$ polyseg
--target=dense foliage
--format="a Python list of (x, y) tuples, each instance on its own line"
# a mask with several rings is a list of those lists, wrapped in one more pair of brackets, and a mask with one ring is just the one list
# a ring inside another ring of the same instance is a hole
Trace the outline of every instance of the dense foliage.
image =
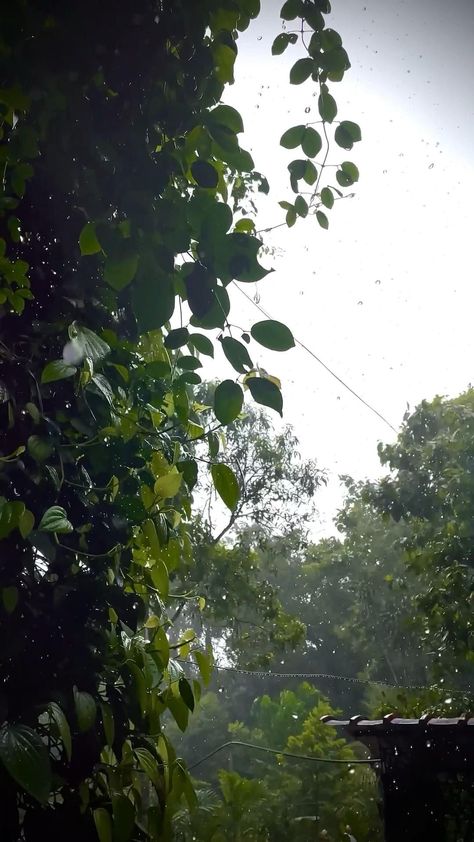
[[(259, 0), (140, 0), (131, 4), (15, 0), (2, 20), (0, 39), (0, 91), (2, 188), (0, 197), (1, 441), (0, 473), (1, 603), (0, 781), (3, 805), (0, 815), (1, 840), (100, 838), (101, 842), (168, 838), (172, 819), (184, 796), (191, 806), (196, 801), (188, 774), (160, 725), (167, 710), (184, 729), (200, 693), (200, 685), (185, 678), (180, 660), (192, 654), (205, 682), (210, 677), (211, 653), (202, 648), (192, 630), (180, 635), (171, 620), (184, 595), (175, 588), (193, 566), (193, 491), (202, 465), (229, 511), (237, 511), (240, 483), (222, 455), (218, 430), (241, 414), (245, 389), (256, 402), (282, 413), (280, 383), (252, 364), (252, 341), (279, 352), (294, 346), (288, 327), (266, 319), (237, 340), (230, 323), (230, 283), (259, 281), (268, 273), (257, 260), (261, 244), (245, 208), (253, 190), (268, 191), (268, 184), (238, 140), (243, 127), (241, 115), (221, 101), (226, 84), (232, 83), (238, 35), (259, 12)], [(329, 0), (287, 0), (280, 15), (297, 29), (277, 34), (272, 53), (297, 45), (304, 51), (291, 69), (290, 84), (311, 80), (318, 87), (323, 136), (311, 125), (291, 127), (280, 142), (304, 155), (288, 165), (295, 201), (284, 205), (288, 226), (298, 217), (314, 216), (324, 229), (337, 191), (322, 182), (329, 127), (338, 111), (327, 84), (341, 80), (349, 63), (338, 34), (326, 26)], [(215, 388), (212, 416), (204, 420), (196, 394), (203, 356), (222, 352), (237, 373)], [(361, 137), (356, 123), (335, 122), (334, 142), (346, 151)], [(341, 188), (358, 179), (357, 167), (346, 160), (335, 174)], [(185, 596), (202, 610), (205, 601), (195, 591)], [(309, 203), (298, 190), (303, 180), (312, 192)]]

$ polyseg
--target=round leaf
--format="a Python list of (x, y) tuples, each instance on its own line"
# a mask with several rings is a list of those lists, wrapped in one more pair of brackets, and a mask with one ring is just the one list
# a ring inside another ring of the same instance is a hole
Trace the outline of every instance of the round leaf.
[(300, 84), (307, 80), (315, 68), (315, 64), (312, 58), (302, 58), (295, 62), (290, 71), (290, 84)]
[(298, 125), (291, 128), (284, 132), (280, 139), (280, 145), (288, 149), (292, 149), (297, 147), (301, 144), (306, 128), (304, 125)]
[(322, 147), (322, 139), (319, 133), (311, 127), (306, 127), (301, 143), (304, 153), (310, 158), (315, 157), (320, 151)]
[(354, 143), (361, 140), (361, 132), (360, 128), (356, 123), (349, 121), (342, 121), (337, 127), (335, 133), (335, 141), (340, 147), (348, 150), (352, 148)]
[(233, 381), (228, 379), (220, 383), (215, 390), (214, 399), (214, 412), (218, 420), (223, 424), (228, 424), (235, 420), (242, 410), (243, 400), (243, 392), (240, 386)]
[[(276, 320), (263, 320), (253, 325), (251, 329), (251, 334), (253, 339), (265, 347), (275, 351), (285, 351), (295, 346), (295, 342), (292, 333), (286, 325)], [(255, 378), (248, 378), (246, 385), (250, 386), (250, 382)]]
[(240, 495), (240, 491), (237, 479), (231, 468), (223, 463), (219, 463), (211, 466), (211, 473), (214, 485), (217, 492), (226, 506), (232, 511), (236, 508)]

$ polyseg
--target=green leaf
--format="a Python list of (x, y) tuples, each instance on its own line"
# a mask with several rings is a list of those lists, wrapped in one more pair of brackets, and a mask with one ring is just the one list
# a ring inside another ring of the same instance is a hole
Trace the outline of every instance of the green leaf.
[(303, 58), (296, 61), (290, 71), (290, 83), (295, 85), (300, 84), (307, 80), (315, 68), (315, 63), (312, 58)]
[(217, 79), (224, 84), (228, 83), (232, 84), (234, 80), (233, 70), (237, 53), (230, 47), (225, 44), (214, 42), (212, 49), (214, 59), (215, 71)]
[(253, 363), (250, 357), (247, 349), (244, 344), (232, 337), (224, 337), (221, 341), (222, 348), (226, 357), (237, 372), (245, 374), (249, 369), (253, 368)]
[(121, 793), (112, 795), (113, 830), (114, 828), (113, 836), (114, 842), (129, 842), (135, 826), (135, 808), (128, 797)]
[(352, 179), (345, 172), (341, 170), (337, 170), (336, 175), (336, 179), (338, 183), (341, 187), (347, 187), (352, 185), (353, 183)]
[(81, 256), (92, 255), (101, 251), (101, 247), (97, 237), (94, 223), (88, 222), (83, 228), (79, 237), (79, 244)]
[(208, 315), (217, 306), (216, 297), (218, 291), (217, 286), (217, 278), (208, 270), (198, 264), (186, 264), (185, 268), (186, 272), (184, 279), (188, 302), (191, 311), (196, 318), (202, 319)]
[(329, 92), (323, 90), (318, 99), (318, 109), (322, 120), (332, 123), (337, 114), (337, 105), (335, 100)]
[(93, 816), (96, 829), (99, 840), (99, 842), (112, 842), (113, 838), (112, 829), (112, 821), (109, 812), (104, 808), (100, 807), (93, 811)]
[(178, 492), (180, 488), (182, 480), (182, 474), (177, 471), (177, 468), (169, 472), (155, 481), (154, 488), (155, 494), (159, 495), (161, 498), (165, 499), (174, 497)]
[(28, 438), (27, 445), (28, 453), (39, 463), (45, 462), (53, 452), (54, 448), (53, 442), (47, 438), (36, 435), (32, 435)]
[(107, 745), (111, 747), (113, 746), (115, 735), (115, 727), (112, 707), (107, 703), (101, 701), (100, 706), (104, 733)]
[(94, 364), (101, 362), (110, 353), (110, 349), (109, 345), (90, 329), (75, 322), (73, 322), (69, 327), (68, 331), (69, 337), (81, 359), (88, 359)]
[(328, 187), (324, 187), (321, 192), (321, 201), (323, 205), (329, 209), (333, 208), (334, 202), (334, 196), (332, 190)]
[(300, 217), (305, 218), (308, 213), (308, 205), (306, 201), (302, 195), (298, 195), (295, 201), (294, 207), (296, 212)]
[(135, 253), (125, 253), (118, 257), (113, 256), (107, 257), (104, 269), (104, 279), (115, 290), (120, 291), (130, 284), (137, 272), (139, 256)]
[(328, 218), (324, 212), (318, 210), (316, 213), (316, 217), (319, 224), (322, 228), (327, 230), (329, 226), (329, 222)]
[(285, 148), (290, 149), (298, 147), (302, 142), (306, 129), (305, 125), (298, 125), (291, 128), (284, 132), (280, 139), (280, 145)]
[(199, 651), (195, 651), (192, 653), (200, 672), (202, 678), (205, 685), (208, 685), (212, 676), (213, 667), (213, 663), (212, 654), (207, 654)]
[(214, 395), (214, 412), (219, 422), (223, 424), (228, 424), (234, 421), (241, 412), (244, 398), (242, 389), (238, 384), (231, 380), (227, 379), (220, 383), (216, 388)]
[(246, 379), (246, 384), (254, 400), (258, 403), (273, 409), (282, 415), (283, 401), (282, 395), (280, 389), (271, 381), (265, 378), (250, 377)]
[(38, 530), (44, 532), (48, 532), (61, 534), (73, 531), (73, 526), (67, 518), (66, 510), (59, 506), (52, 506), (44, 512), (38, 527)]
[(2, 588), (2, 600), (4, 608), (7, 614), (11, 614), (14, 612), (18, 602), (18, 589), (14, 586), (9, 586)]
[(177, 467), (179, 471), (183, 474), (184, 479), (190, 491), (193, 489), (197, 482), (198, 476), (198, 467), (197, 462), (193, 459), (187, 459), (177, 463)]
[(189, 340), (189, 333), (188, 328), (182, 327), (170, 331), (167, 335), (164, 340), (164, 344), (166, 348), (171, 349), (177, 349), (185, 345)]
[(234, 473), (230, 467), (222, 463), (211, 465), (211, 473), (215, 489), (226, 506), (233, 512), (236, 507), (240, 497), (240, 491), (238, 482)]
[(296, 222), (297, 216), (294, 206), (291, 206), (288, 210), (286, 216), (286, 223), (288, 227), (292, 227)]
[(75, 686), (73, 689), (76, 715), (78, 726), (80, 731), (83, 732), (89, 731), (95, 724), (97, 711), (96, 707), (96, 703), (92, 695), (84, 691), (79, 691)]
[(330, 51), (338, 47), (342, 47), (342, 39), (339, 33), (334, 30), (330, 28), (326, 28), (321, 34), (321, 45), (324, 51)]
[(339, 80), (343, 78), (344, 72), (350, 68), (350, 63), (347, 52), (341, 47), (337, 47), (325, 53), (321, 62), (324, 68), (332, 76), (328, 77), (333, 81)]
[(64, 713), (60, 706), (56, 702), (51, 702), (48, 706), (48, 711), (57, 728), (59, 734), (63, 743), (67, 758), (70, 762), (71, 759), (72, 749), (71, 731), (68, 722)]
[(191, 167), (191, 174), (198, 185), (203, 188), (209, 188), (213, 189), (217, 187), (219, 179), (218, 173), (214, 167), (209, 162), (202, 160), (196, 160)]
[(207, 118), (209, 123), (217, 123), (226, 127), (236, 134), (244, 131), (244, 127), (241, 115), (235, 108), (225, 104), (221, 104), (210, 111)]
[(143, 333), (161, 328), (172, 317), (175, 306), (175, 293), (172, 276), (161, 273), (151, 264), (148, 272), (141, 272), (133, 284), (132, 293), (132, 307), (140, 332)]
[(77, 370), (76, 366), (66, 364), (63, 360), (55, 360), (46, 365), (42, 372), (41, 379), (41, 383), (44, 384), (67, 378), (73, 376)]
[(179, 684), (178, 684), (180, 696), (190, 711), (194, 711), (195, 703), (194, 697), (191, 686), (187, 680), (183, 675), (179, 680)]
[(214, 358), (214, 347), (212, 342), (209, 338), (202, 334), (198, 333), (193, 333), (189, 335), (189, 343), (200, 353)]
[(0, 760), (16, 783), (42, 804), (47, 803), (51, 786), (51, 771), (48, 753), (46, 746), (36, 732), (27, 726), (18, 725), (3, 728), (0, 732)]
[(316, 157), (322, 148), (322, 139), (319, 133), (311, 127), (306, 127), (301, 143), (302, 148), (305, 154), (310, 158)]
[(95, 392), (105, 399), (110, 405), (113, 405), (114, 398), (114, 394), (110, 383), (106, 377), (100, 373), (92, 375), (91, 382), (87, 388), (91, 391)]
[(278, 35), (274, 40), (272, 46), (271, 51), (273, 55), (280, 55), (285, 51), (289, 44), (295, 44), (297, 41), (297, 37), (296, 33), (289, 33), (283, 32)]
[[(263, 320), (254, 324), (251, 329), (251, 334), (253, 339), (265, 347), (275, 351), (285, 351), (295, 346), (295, 342), (292, 333), (286, 325), (276, 320)], [(248, 385), (253, 378), (249, 378), (246, 385)]]
[(293, 20), (301, 14), (302, 14), (302, 4), (301, 0), (286, 0), (280, 11), (280, 17), (284, 20)]
[(194, 371), (197, 369), (202, 367), (202, 364), (199, 359), (192, 355), (184, 355), (175, 360), (176, 367), (184, 371)]
[(181, 698), (182, 697), (177, 698), (170, 695), (167, 699), (166, 703), (178, 726), (181, 731), (184, 732), (188, 726), (189, 714), (189, 710)]
[(148, 749), (141, 747), (136, 747), (134, 753), (139, 765), (142, 770), (157, 789), (160, 789), (161, 781), (159, 770), (158, 761)]
[(341, 165), (341, 169), (344, 174), (350, 179), (351, 184), (357, 182), (359, 179), (359, 170), (355, 164), (349, 161), (344, 161)]
[(361, 140), (361, 132), (360, 128), (356, 123), (349, 121), (342, 121), (337, 127), (335, 131), (335, 142), (341, 147), (348, 150), (352, 149), (354, 143)]

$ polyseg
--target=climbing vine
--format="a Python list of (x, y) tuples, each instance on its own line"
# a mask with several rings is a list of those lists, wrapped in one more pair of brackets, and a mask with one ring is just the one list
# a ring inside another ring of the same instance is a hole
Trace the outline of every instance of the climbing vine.
[[(0, 612), (1, 618), (0, 781), (3, 797), (0, 825), (1, 839), (99, 838), (101, 842), (170, 838), (172, 817), (184, 798), (191, 808), (196, 801), (190, 777), (161, 726), (166, 712), (184, 729), (200, 696), (201, 684), (186, 677), (182, 661), (192, 658), (206, 684), (212, 671), (212, 653), (201, 648), (193, 629), (177, 635), (171, 619), (177, 598), (206, 609), (200, 593), (176, 593), (174, 583), (194, 563), (190, 529), (194, 491), (201, 470), (209, 471), (218, 494), (231, 511), (238, 503), (239, 486), (222, 450), (221, 428), (240, 416), (246, 391), (257, 403), (283, 413), (280, 383), (253, 364), (252, 341), (281, 352), (294, 346), (291, 330), (278, 322), (260, 321), (238, 340), (229, 330), (230, 282), (254, 283), (269, 274), (259, 261), (260, 243), (252, 218), (238, 215), (241, 197), (269, 186), (239, 141), (244, 126), (239, 112), (222, 102), (225, 86), (232, 83), (238, 36), (259, 13), (259, 0), (139, 0), (131, 5), (89, 1), (67, 4), (18, 0), (9, 4), (0, 36), (0, 156), (2, 179), (0, 202), (0, 408), (2, 423), (0, 462)], [(327, 84), (340, 80), (349, 64), (338, 35), (326, 27), (327, 1), (290, 0), (281, 9), (282, 20), (299, 20), (301, 36), (285, 31), (276, 37), (273, 53), (301, 41), (308, 56), (297, 60), (289, 76), (293, 85), (309, 79), (320, 86), (319, 107), (324, 138), (338, 111)], [(298, 196), (285, 210), (287, 224), (314, 212), (323, 228), (337, 188), (324, 186), (313, 162), (324, 146), (315, 127), (303, 125), (287, 130), (280, 142), (289, 149), (301, 146), (305, 158), (290, 163), (291, 186)], [(234, 372), (214, 390), (212, 419), (196, 398), (205, 358), (223, 353)], [(361, 136), (355, 123), (338, 123), (334, 142), (346, 150)], [(345, 161), (335, 176), (343, 188), (357, 179), (356, 166)], [(298, 191), (301, 178), (315, 190), (309, 204)], [(196, 444), (207, 443), (208, 459), (196, 459)]]

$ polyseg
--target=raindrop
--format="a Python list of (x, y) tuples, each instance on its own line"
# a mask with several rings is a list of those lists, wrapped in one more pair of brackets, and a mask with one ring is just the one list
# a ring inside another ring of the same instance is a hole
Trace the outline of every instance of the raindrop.
[(305, 107), (304, 111), (306, 112), (304, 113), (309, 113), (311, 109), (308, 105), (307, 107)]
[(431, 163), (428, 168), (429, 169), (433, 169), (434, 167), (434, 163)]

